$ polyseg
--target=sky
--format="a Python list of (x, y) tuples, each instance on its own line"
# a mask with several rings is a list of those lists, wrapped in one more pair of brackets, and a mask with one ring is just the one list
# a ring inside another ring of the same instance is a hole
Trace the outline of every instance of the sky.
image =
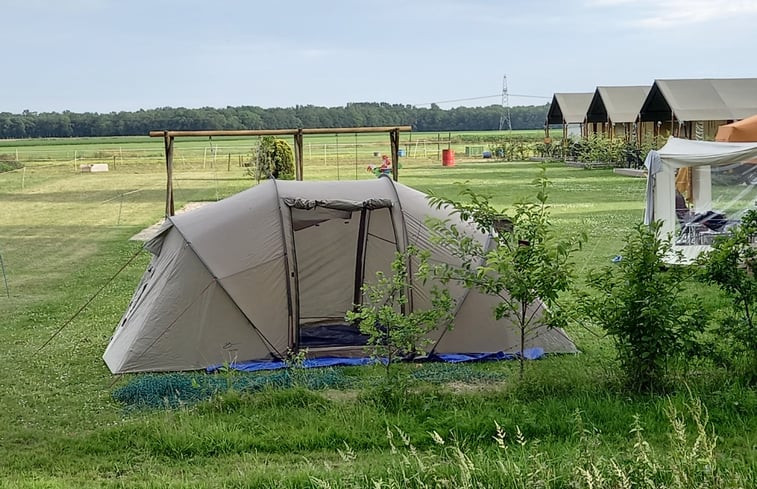
[(219, 0), (0, 0), (0, 64), (0, 112), (113, 112), (166, 107), (224, 107), (231, 106), (292, 107), (297, 105), (340, 106), (357, 102), (383, 102), (424, 106), (433, 102), (444, 108), (499, 104), (506, 75), (510, 106), (547, 104), (554, 92), (593, 92), (597, 86), (651, 85), (655, 79), (757, 77), (757, 0), (401, 0), (291, 0), (285, 1)]

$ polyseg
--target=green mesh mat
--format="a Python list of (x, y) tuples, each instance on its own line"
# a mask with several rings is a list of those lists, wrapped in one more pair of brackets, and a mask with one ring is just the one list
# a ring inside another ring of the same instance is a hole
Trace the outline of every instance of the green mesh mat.
[(115, 400), (131, 408), (175, 408), (196, 403), (231, 390), (244, 393), (253, 393), (264, 388), (288, 388), (294, 385), (300, 385), (312, 390), (333, 389), (343, 389), (352, 385), (352, 380), (341, 372), (331, 368), (289, 371), (285, 370), (268, 373), (221, 372), (215, 374), (191, 373), (148, 374), (135, 377), (127, 384), (115, 390), (112, 395)]
[(503, 378), (501, 374), (476, 370), (466, 365), (453, 363), (425, 363), (422, 367), (412, 372), (412, 377), (417, 380), (434, 384), (441, 384), (453, 382), (462, 382), (472, 384), (501, 381)]

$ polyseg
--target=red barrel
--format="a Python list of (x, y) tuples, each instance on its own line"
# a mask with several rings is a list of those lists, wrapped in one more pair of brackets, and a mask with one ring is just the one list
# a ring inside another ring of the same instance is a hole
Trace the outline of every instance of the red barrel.
[(442, 152), (442, 165), (445, 167), (451, 167), (455, 165), (455, 154), (453, 149), (443, 149)]

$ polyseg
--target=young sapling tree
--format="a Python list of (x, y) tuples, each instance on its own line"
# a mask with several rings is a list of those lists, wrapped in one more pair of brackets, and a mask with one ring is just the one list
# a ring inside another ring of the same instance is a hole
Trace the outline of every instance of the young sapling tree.
[[(434, 286), (431, 291), (431, 308), (426, 310), (406, 310), (410, 305), (410, 296), (417, 287), (415, 280), (421, 280), (429, 253), (410, 246), (403, 252), (397, 252), (391, 266), (391, 276), (377, 271), (375, 282), (362, 285), (363, 302), (355, 306), (354, 311), (347, 312), (346, 319), (351, 322), (357, 322), (362, 333), (368, 335), (368, 343), (373, 349), (373, 356), (385, 364), (386, 381), (390, 384), (397, 380), (392, 368), (397, 361), (407, 357), (411, 357), (431, 342), (426, 336), (432, 331), (444, 325), (451, 327), (453, 301), (447, 289)], [(410, 264), (414, 256), (420, 261), (418, 277), (412, 278)]]
[(539, 325), (560, 326), (566, 322), (559, 303), (560, 294), (572, 285), (574, 267), (572, 257), (586, 239), (584, 234), (559, 235), (551, 224), (547, 202), (549, 182), (546, 176), (546, 167), (542, 166), (540, 175), (533, 182), (537, 190), (535, 199), (519, 201), (509, 212), (495, 208), (490, 201), (490, 196), (465, 186), (459, 191), (460, 199), (453, 199), (432, 195), (429, 200), (437, 208), (447, 207), (466, 221), (472, 222), (478, 230), (489, 235), (488, 243), (483, 243), (465, 233), (447, 220), (429, 219), (428, 223), (435, 234), (434, 240), (446, 247), (460, 260), (460, 266), (440, 265), (434, 268), (434, 273), (443, 283), (456, 282), (497, 298), (498, 303), (493, 312), (497, 320), (508, 319), (516, 324), (520, 333), (519, 358), (521, 379), (524, 371), (525, 346), (530, 332)]

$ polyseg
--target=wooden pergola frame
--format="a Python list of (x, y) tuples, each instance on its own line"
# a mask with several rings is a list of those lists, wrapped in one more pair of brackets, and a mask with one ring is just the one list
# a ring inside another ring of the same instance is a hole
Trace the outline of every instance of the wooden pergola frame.
[(390, 137), (392, 165), (392, 175), (394, 180), (398, 181), (398, 167), (400, 132), (408, 132), (412, 130), (411, 126), (384, 126), (380, 127), (326, 128), (311, 128), (264, 130), (211, 130), (189, 131), (149, 131), (149, 137), (164, 137), (167, 176), (166, 199), (166, 217), (175, 215), (173, 189), (173, 163), (174, 141), (175, 137), (202, 137), (225, 136), (293, 136), (294, 141), (295, 175), (295, 180), (303, 180), (303, 136), (316, 134), (373, 133), (381, 133), (388, 132)]

